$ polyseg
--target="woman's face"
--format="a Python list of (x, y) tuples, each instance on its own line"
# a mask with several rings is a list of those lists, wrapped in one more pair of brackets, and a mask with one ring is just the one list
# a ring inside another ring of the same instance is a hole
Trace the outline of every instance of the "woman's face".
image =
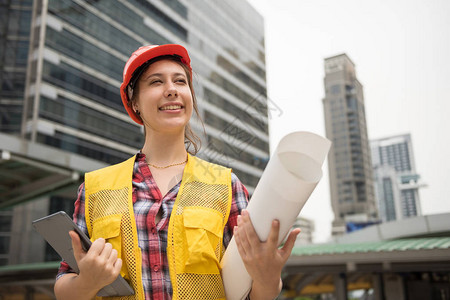
[(139, 86), (138, 91), (137, 100), (135, 104), (135, 109), (139, 110), (142, 119), (147, 129), (154, 130), (160, 132), (170, 132), (183, 131), (190, 119), (193, 109), (193, 100), (190, 87), (189, 87), (187, 74), (181, 65), (174, 61), (168, 60), (161, 60), (152, 63), (144, 73), (140, 77), (138, 81)]

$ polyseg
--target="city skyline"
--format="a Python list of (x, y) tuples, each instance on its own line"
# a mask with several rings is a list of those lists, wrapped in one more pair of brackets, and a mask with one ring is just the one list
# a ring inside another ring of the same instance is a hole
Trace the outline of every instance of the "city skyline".
[[(450, 136), (441, 132), (450, 126), (450, 120), (446, 119), (446, 113), (450, 112), (450, 102), (444, 100), (450, 98), (450, 56), (450, 1), (390, 1), (363, 2), (348, 0), (336, 2), (326, 0), (301, 2), (285, 0), (276, 3), (266, 0), (248, 0), (265, 17), (266, 39), (266, 55), (268, 90), (269, 99), (283, 111), (270, 119), (271, 151), (275, 148), (279, 140), (287, 133), (298, 130), (311, 131), (325, 136), (323, 112), (321, 100), (324, 96), (323, 87), (323, 58), (347, 52), (357, 66), (358, 77), (364, 87), (368, 133), (369, 139), (374, 139), (407, 133), (411, 134), (418, 172), (429, 186), (419, 191), (423, 215), (450, 212), (450, 201), (446, 201), (445, 196), (450, 194), (450, 185), (446, 184), (446, 170), (450, 170), (450, 160), (445, 151), (450, 144)], [(324, 164), (324, 176), (300, 215), (316, 221), (316, 242), (328, 241), (333, 217), (330, 202), (327, 168)]]
[[(354, 0), (348, 0), (338, 3), (323, 0), (317, 1), (281, 1), (276, 5), (266, 0), (249, 0), (251, 4), (265, 17), (267, 72), (269, 97), (270, 145), (272, 151), (283, 135), (296, 130), (305, 130), (325, 135), (322, 105), (323, 91), (323, 58), (347, 52), (358, 67), (358, 77), (365, 88), (366, 108), (369, 140), (391, 135), (410, 133), (414, 142), (413, 146), (417, 159), (417, 169), (429, 186), (421, 191), (423, 213), (427, 214), (450, 211), (450, 204), (441, 196), (450, 193), (450, 188), (445, 182), (445, 171), (450, 168), (449, 158), (445, 155), (445, 149), (450, 143), (449, 135), (440, 134), (439, 129), (450, 126), (445, 118), (445, 113), (450, 111), (449, 103), (444, 100), (450, 97), (450, 89), (447, 83), (450, 76), (449, 62), (450, 44), (450, 21), (447, 16), (450, 12), (450, 3), (441, 0), (430, 3), (423, 1), (401, 1), (393, 3), (386, 1), (362, 4)], [(327, 170), (323, 178), (303, 211), (304, 215), (325, 225), (317, 225), (319, 241), (327, 240), (330, 230), (332, 215), (329, 197)], [(271, 114), (270, 103), (276, 106), (277, 112)], [(321, 213), (316, 213), (319, 208)]]

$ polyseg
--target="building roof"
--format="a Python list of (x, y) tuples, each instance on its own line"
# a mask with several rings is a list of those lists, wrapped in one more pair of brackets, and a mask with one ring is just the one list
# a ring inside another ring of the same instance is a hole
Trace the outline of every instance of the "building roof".
[(24, 271), (37, 271), (48, 270), (48, 269), (56, 271), (60, 265), (60, 261), (53, 261), (51, 262), (42, 262), (34, 263), (22, 264), (12, 265), (0, 266), (0, 276), (7, 273), (16, 273)]
[(321, 267), (321, 269), (354, 271), (362, 268), (365, 269), (369, 263), (374, 271), (386, 271), (396, 267), (400, 268), (406, 263), (411, 264), (436, 263), (445, 261), (447, 265), (450, 265), (450, 237), (435, 237), (431, 238), (415, 238), (368, 242), (341, 244), (330, 244), (308, 245), (294, 248), (286, 266), (294, 268), (299, 270), (304, 269)]
[(346, 53), (342, 53), (340, 54), (335, 55), (328, 57), (327, 57), (323, 60), (328, 61), (333, 60), (337, 58), (344, 58), (348, 60), (354, 67), (355, 65), (354, 63)]
[(373, 279), (376, 274), (427, 272), (450, 272), (450, 237), (430, 237), (428, 238), (413, 238), (339, 244), (330, 244), (308, 245), (294, 248), (292, 254), (283, 270), (283, 280), (285, 284), (284, 296), (288, 298), (300, 295), (331, 293), (335, 291), (335, 278), (346, 274), (347, 290), (368, 289), (373, 288)]
[(44, 262), (40, 263), (35, 263), (1, 266), (0, 269), (0, 295), (11, 293), (15, 291), (18, 293), (23, 289), (28, 288), (36, 289), (46, 294), (52, 298), (54, 297), (53, 292), (53, 288), (57, 272), (60, 262)]
[(339, 254), (348, 253), (357, 253), (380, 252), (398, 251), (417, 250), (440, 249), (450, 249), (450, 237), (446, 237), (442, 238), (424, 238), (402, 239), (383, 241), (346, 244), (334, 244), (308, 245), (301, 247), (294, 248), (291, 255), (300, 255), (304, 256), (311, 255)]
[(107, 166), (107, 164), (75, 154), (45, 145), (29, 141), (16, 136), (0, 133), (0, 209), (10, 207), (65, 188), (73, 185), (78, 186), (82, 176), (85, 172)]
[(450, 237), (450, 213), (444, 213), (440, 214), (437, 214), (413, 217), (407, 218), (400, 220), (373, 225), (357, 231), (337, 237), (334, 241), (339, 244), (368, 242), (385, 241), (407, 238), (438, 237)]

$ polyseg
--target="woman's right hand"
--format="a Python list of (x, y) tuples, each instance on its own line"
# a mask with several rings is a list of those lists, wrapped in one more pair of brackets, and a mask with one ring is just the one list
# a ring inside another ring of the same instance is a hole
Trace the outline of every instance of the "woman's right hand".
[(83, 250), (80, 238), (76, 232), (70, 230), (69, 234), (72, 240), (72, 246), (75, 258), (80, 271), (78, 279), (85, 288), (95, 290), (95, 294), (102, 288), (115, 280), (119, 274), (122, 266), (122, 260), (116, 256), (119, 255), (110, 243), (106, 243), (104, 239), (100, 238), (94, 241), (87, 252)]

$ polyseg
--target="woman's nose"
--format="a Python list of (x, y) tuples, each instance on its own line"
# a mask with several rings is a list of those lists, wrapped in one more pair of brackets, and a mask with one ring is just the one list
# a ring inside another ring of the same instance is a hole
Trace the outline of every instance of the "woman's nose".
[(172, 83), (168, 83), (168, 85), (165, 92), (165, 97), (176, 97), (178, 94), (177, 90), (174, 84)]

